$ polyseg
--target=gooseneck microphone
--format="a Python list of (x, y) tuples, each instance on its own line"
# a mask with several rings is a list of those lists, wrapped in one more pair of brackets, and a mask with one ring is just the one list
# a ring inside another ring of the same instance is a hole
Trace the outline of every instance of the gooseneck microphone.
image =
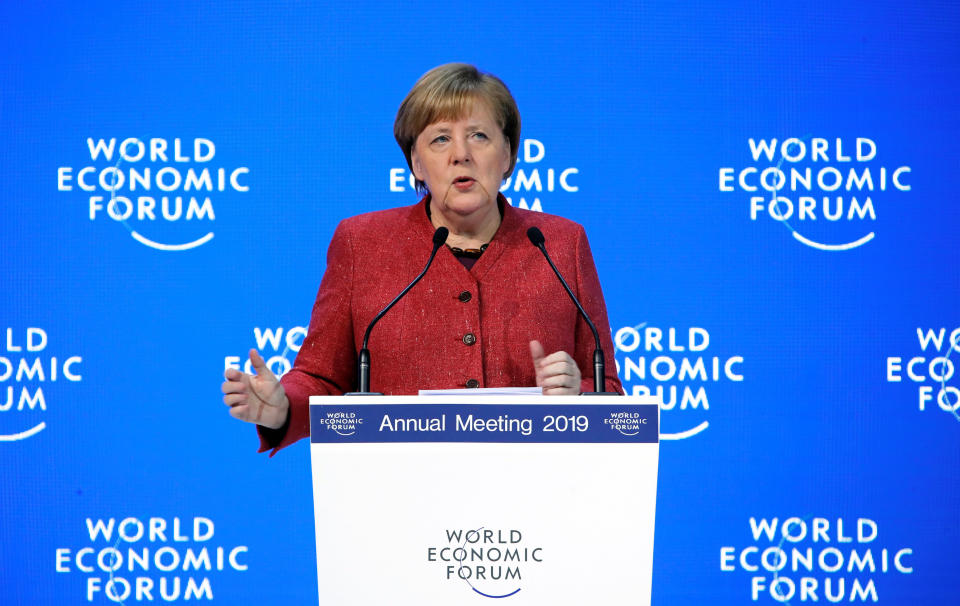
[(594, 373), (594, 385), (595, 393), (582, 395), (620, 395), (614, 392), (605, 392), (605, 360), (597, 329), (577, 298), (574, 294), (546, 251), (544, 243), (545, 239), (544, 234), (534, 225), (527, 230), (527, 235), (533, 245), (541, 251), (569, 296), (588, 325), (595, 340), (595, 349), (593, 357)]
[(374, 326), (414, 285), (423, 278), (431, 265), (439, 248), (445, 243), (449, 233), (448, 227), (438, 227), (433, 236), (433, 248), (425, 267), (398, 295), (375, 316), (366, 329), (358, 359), (358, 391), (345, 394), (346, 395), (384, 395), (380, 393), (370, 393), (370, 368), (371, 364), (370, 353), (367, 347), (371, 332)]

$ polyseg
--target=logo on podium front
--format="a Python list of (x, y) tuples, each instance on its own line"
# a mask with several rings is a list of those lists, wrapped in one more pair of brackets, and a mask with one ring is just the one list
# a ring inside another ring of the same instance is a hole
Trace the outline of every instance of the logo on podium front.
[(475, 529), (445, 529), (446, 544), (430, 547), (427, 551), (427, 561), (441, 563), (444, 580), (463, 584), (464, 588), (486, 598), (507, 598), (520, 593), (525, 572), (543, 562), (543, 549), (539, 546), (533, 546), (524, 540), (522, 531), (518, 529), (495, 529), (482, 527)]
[(639, 434), (641, 427), (647, 424), (648, 418), (637, 412), (622, 411), (620, 412), (611, 412), (608, 417), (604, 419), (604, 424), (610, 427), (611, 430), (616, 431), (625, 436), (634, 436)]
[(325, 413), (325, 416), (316, 421), (324, 428), (341, 436), (351, 436), (356, 434), (359, 426), (363, 424), (363, 418), (359, 416), (355, 412), (337, 411), (329, 411)]

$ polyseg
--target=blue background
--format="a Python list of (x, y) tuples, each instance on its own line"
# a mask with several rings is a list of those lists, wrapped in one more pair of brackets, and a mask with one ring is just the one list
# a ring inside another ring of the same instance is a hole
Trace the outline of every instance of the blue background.
[[(45, 391), (47, 411), (0, 411), (0, 434), (14, 434), (44, 421), (48, 427), (28, 439), (0, 444), (0, 603), (79, 603), (86, 598), (84, 573), (55, 573), (55, 550), (89, 546), (85, 518), (210, 517), (216, 525), (215, 545), (248, 545), (246, 572), (210, 572), (216, 603), (310, 602), (317, 590), (307, 441), (271, 458), (256, 454), (253, 428), (230, 419), (218, 393), (226, 356), (243, 356), (255, 343), (253, 328), (305, 326), (324, 267), (326, 246), (338, 221), (352, 214), (416, 202), (415, 193), (389, 191), (389, 170), (406, 166), (392, 136), (392, 120), (403, 96), (425, 70), (450, 60), (474, 63), (507, 82), (521, 107), (524, 135), (545, 145), (545, 160), (517, 168), (577, 167), (576, 192), (541, 193), (542, 208), (585, 225), (605, 292), (611, 326), (705, 327), (711, 338), (704, 356), (742, 356), (743, 381), (708, 382), (709, 410), (663, 410), (663, 431), (682, 431), (707, 420), (705, 431), (661, 445), (653, 604), (739, 604), (751, 601), (749, 572), (720, 570), (719, 548), (750, 546), (749, 517), (870, 518), (880, 527), (875, 549), (910, 547), (912, 574), (841, 575), (875, 580), (880, 602), (888, 604), (955, 604), (960, 534), (960, 421), (931, 402), (920, 411), (914, 382), (886, 380), (887, 356), (921, 356), (916, 329), (958, 328), (958, 235), (960, 11), (955, 3), (513, 3), (328, 3), (219, 1), (203, 3), (4, 3), (0, 10), (0, 324), (22, 346), (28, 327), (42, 327), (50, 339), (40, 357), (82, 355), (81, 382), (23, 383)], [(910, 191), (872, 191), (876, 220), (789, 222), (811, 240), (840, 244), (874, 231), (875, 239), (849, 251), (822, 251), (803, 245), (766, 213), (751, 221), (748, 191), (719, 192), (718, 169), (776, 165), (750, 158), (748, 139), (841, 137), (847, 153), (858, 136), (877, 142), (872, 168), (908, 166)], [(86, 138), (210, 138), (217, 146), (211, 166), (249, 167), (247, 192), (212, 192), (216, 221), (123, 223), (88, 216), (88, 192), (56, 189), (57, 168), (111, 165), (88, 157)], [(131, 239), (131, 227), (158, 241), (180, 243), (216, 232), (210, 243), (182, 252), (157, 251)], [(0, 352), (15, 363), (24, 353)]]

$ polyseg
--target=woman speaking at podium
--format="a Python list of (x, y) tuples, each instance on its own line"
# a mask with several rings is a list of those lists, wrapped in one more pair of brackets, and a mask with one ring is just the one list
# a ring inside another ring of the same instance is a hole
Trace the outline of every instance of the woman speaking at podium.
[[(282, 448), (309, 434), (309, 395), (338, 395), (357, 388), (357, 355), (370, 321), (421, 272), (433, 248), (433, 238), (439, 227), (450, 231), (424, 277), (375, 325), (369, 340), (371, 389), (389, 395), (416, 394), (419, 390), (537, 385), (548, 395), (576, 394), (593, 390), (594, 337), (540, 251), (528, 238), (527, 229), (538, 226), (559, 270), (596, 325), (605, 351), (612, 356), (610, 330), (599, 281), (583, 227), (561, 217), (513, 208), (499, 192), (502, 182), (514, 172), (520, 141), (520, 116), (514, 99), (502, 81), (467, 64), (446, 64), (430, 70), (418, 80), (398, 109), (393, 132), (424, 197), (415, 205), (359, 215), (340, 222), (329, 245), (327, 262), (306, 335), (292, 369), (278, 380), (254, 349), (249, 353), (256, 376), (228, 368), (222, 388), (232, 416), (258, 425), (262, 450)], [(611, 364), (603, 381), (607, 391), (623, 391)]]

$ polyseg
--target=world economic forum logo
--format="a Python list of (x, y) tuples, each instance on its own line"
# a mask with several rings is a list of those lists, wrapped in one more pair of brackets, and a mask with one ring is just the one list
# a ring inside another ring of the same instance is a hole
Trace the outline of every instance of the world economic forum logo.
[(915, 403), (918, 411), (924, 411), (928, 409), (946, 412), (956, 420), (960, 422), (960, 388), (957, 384), (956, 367), (960, 357), (960, 327), (950, 329), (942, 326), (938, 328), (924, 327), (916, 327), (915, 334), (919, 350), (907, 355), (887, 356), (886, 361), (886, 382), (891, 383), (902, 383), (916, 387)]
[(620, 411), (622, 412), (611, 412), (608, 417), (604, 419), (604, 424), (610, 427), (611, 430), (616, 431), (625, 436), (634, 436), (639, 434), (642, 426), (647, 424), (647, 418), (642, 416), (637, 412)]
[(122, 225), (136, 242), (153, 249), (164, 251), (186, 251), (203, 245), (215, 238), (212, 226), (216, 218), (214, 198), (225, 192), (249, 192), (249, 167), (215, 166), (216, 147), (212, 139), (196, 138), (192, 140), (129, 137), (123, 138), (86, 138), (88, 158), (83, 166), (60, 166), (57, 170), (57, 187), (59, 192), (83, 192), (86, 197), (86, 215), (89, 220)]
[[(197, 515), (190, 517), (135, 516), (119, 517), (89, 517), (84, 519), (81, 533), (74, 532), (55, 549), (54, 558), (60, 593), (66, 595), (73, 591), (78, 603), (89, 602), (122, 604), (147, 601), (172, 602), (214, 601), (214, 584), (227, 581), (227, 574), (248, 572), (248, 545), (223, 544), (217, 538), (214, 520), (210, 517)], [(75, 586), (74, 575), (84, 579), (82, 588)]]
[(720, 571), (749, 578), (750, 601), (786, 604), (797, 602), (881, 602), (881, 578), (898, 575), (911, 575), (914, 571), (913, 548), (881, 540), (879, 521), (867, 517), (833, 518), (809, 516), (749, 517), (747, 535), (720, 548)]
[(909, 192), (911, 167), (904, 165), (887, 165), (880, 160), (879, 145), (869, 137), (844, 138), (790, 137), (785, 139), (771, 138), (747, 139), (749, 158), (745, 165), (720, 167), (718, 183), (720, 192), (744, 192), (747, 196), (749, 218), (753, 223), (768, 219), (778, 222), (788, 229), (795, 240), (809, 247), (826, 251), (846, 251), (862, 246), (875, 238), (876, 234), (873, 228), (877, 215), (874, 198), (888, 198), (891, 192)]
[(543, 563), (543, 547), (530, 545), (525, 539), (520, 529), (496, 529), (481, 527), (474, 529), (445, 529), (446, 542), (438, 546), (432, 546), (427, 548), (427, 561), (440, 563), (444, 580), (461, 584), (475, 594), (487, 598), (502, 599), (517, 595), (521, 590), (525, 570)]
[(48, 400), (51, 393), (58, 393), (58, 384), (82, 382), (81, 367), (83, 360), (82, 356), (48, 352), (49, 339), (47, 330), (39, 327), (28, 327), (22, 331), (6, 328), (4, 350), (0, 356), (0, 384), (7, 388), (0, 393), (0, 442), (12, 442), (25, 440), (36, 435), (47, 428)]
[(341, 436), (351, 436), (356, 434), (360, 425), (364, 424), (364, 419), (354, 412), (336, 411), (329, 411), (321, 418), (314, 421), (328, 431), (332, 431)]
[[(743, 369), (744, 357), (740, 355), (713, 354), (711, 336), (707, 328), (696, 326), (684, 328), (672, 327), (660, 328), (643, 322), (636, 325), (622, 327), (614, 333), (615, 358), (618, 375), (627, 394), (638, 396), (656, 395), (661, 402), (660, 440), (677, 440), (690, 438), (706, 430), (709, 426), (708, 416), (711, 404), (710, 394), (715, 386), (725, 383), (738, 383), (744, 380)], [(624, 435), (635, 435), (626, 432), (641, 429), (629, 416), (616, 419), (606, 419), (605, 423), (623, 428)]]

